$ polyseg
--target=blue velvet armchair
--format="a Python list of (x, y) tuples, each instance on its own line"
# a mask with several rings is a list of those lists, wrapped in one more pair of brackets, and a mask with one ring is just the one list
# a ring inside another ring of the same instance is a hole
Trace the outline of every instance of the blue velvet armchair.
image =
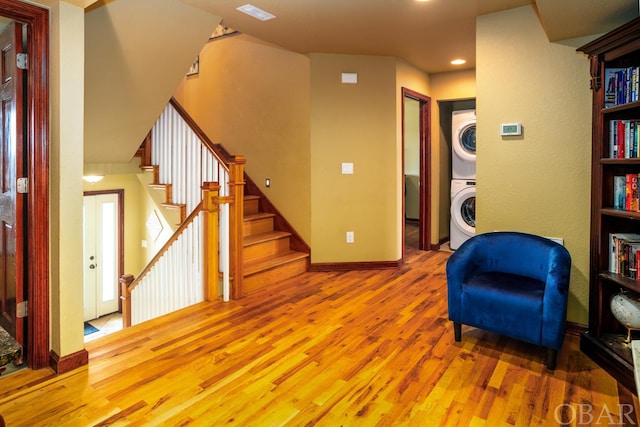
[(455, 341), (461, 341), (462, 324), (473, 326), (541, 346), (547, 348), (546, 363), (548, 369), (555, 369), (557, 354), (561, 347), (565, 336), (567, 306), (571, 261), (568, 251), (561, 245), (546, 238), (520, 232), (493, 232), (474, 236), (465, 242), (449, 258), (446, 269), (447, 278), (449, 319), (454, 322)]

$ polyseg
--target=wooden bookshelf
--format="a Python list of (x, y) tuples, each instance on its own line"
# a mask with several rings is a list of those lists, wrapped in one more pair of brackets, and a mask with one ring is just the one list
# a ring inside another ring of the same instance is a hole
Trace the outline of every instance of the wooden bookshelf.
[[(614, 192), (613, 188), (614, 176), (640, 173), (640, 157), (628, 158), (611, 158), (611, 121), (640, 120), (640, 91), (629, 90), (620, 97), (615, 98), (616, 105), (611, 105), (611, 96), (607, 97), (605, 92), (611, 92), (613, 69), (631, 70), (640, 66), (640, 17), (628, 23), (579, 48), (578, 51), (587, 54), (590, 60), (591, 87), (593, 92), (592, 155), (591, 182), (592, 186), (591, 203), (589, 319), (588, 331), (581, 336), (581, 349), (628, 389), (636, 393), (631, 347), (625, 341), (627, 331), (613, 316), (610, 309), (610, 298), (624, 289), (631, 295), (640, 295), (640, 281), (609, 272), (609, 234), (614, 233), (640, 233), (640, 212), (613, 208)], [(629, 71), (630, 76), (637, 71)]]

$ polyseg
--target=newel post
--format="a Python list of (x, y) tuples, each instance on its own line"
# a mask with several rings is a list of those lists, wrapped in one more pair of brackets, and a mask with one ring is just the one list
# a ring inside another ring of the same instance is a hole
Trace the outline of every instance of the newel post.
[(217, 297), (218, 289), (218, 283), (219, 261), (218, 253), (219, 249), (219, 191), (220, 187), (218, 183), (214, 182), (206, 182), (201, 186), (203, 205), (202, 210), (204, 214), (203, 223), (203, 230), (204, 239), (203, 243), (204, 257), (204, 296), (206, 301), (211, 301)]
[(243, 228), (244, 224), (244, 166), (246, 159), (242, 156), (235, 156), (235, 162), (229, 165), (229, 189), (232, 202), (230, 206), (229, 224), (230, 228), (230, 273), (232, 280), (231, 298), (238, 299), (243, 296), (243, 242), (244, 232)]
[(124, 274), (119, 280), (121, 288), (121, 296), (120, 296), (122, 303), (122, 316), (123, 328), (127, 328), (131, 326), (131, 294), (129, 290), (129, 286), (134, 280), (134, 276), (130, 274)]

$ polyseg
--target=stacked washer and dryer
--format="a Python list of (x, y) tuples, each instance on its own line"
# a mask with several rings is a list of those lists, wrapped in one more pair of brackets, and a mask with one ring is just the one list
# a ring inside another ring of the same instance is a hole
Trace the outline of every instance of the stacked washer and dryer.
[(450, 244), (450, 248), (455, 250), (464, 242), (475, 234), (475, 207), (476, 185), (476, 117), (475, 110), (461, 110), (452, 112), (452, 166), (451, 199)]

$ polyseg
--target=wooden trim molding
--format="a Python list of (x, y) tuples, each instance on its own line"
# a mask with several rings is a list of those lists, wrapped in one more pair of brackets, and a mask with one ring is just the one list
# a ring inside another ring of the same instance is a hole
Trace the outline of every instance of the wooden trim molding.
[(48, 10), (23, 2), (12, 0), (0, 0), (0, 15), (27, 25), (27, 50), (32, 65), (27, 72), (28, 85), (27, 110), (26, 115), (28, 122), (26, 133), (29, 154), (27, 159), (29, 191), (27, 201), (27, 225), (29, 232), (27, 238), (28, 253), (27, 290), (29, 315), (27, 319), (27, 365), (33, 369), (46, 368), (49, 358), (49, 234), (49, 107), (49, 15)]
[(581, 324), (573, 322), (567, 322), (566, 325), (566, 334), (578, 336), (580, 336), (584, 333), (586, 333), (588, 329), (586, 325)]
[(49, 366), (58, 374), (62, 374), (73, 370), (77, 368), (88, 364), (89, 352), (85, 349), (60, 358), (53, 350), (50, 351), (49, 358)]
[(381, 269), (394, 269), (403, 265), (403, 260), (398, 260), (396, 261), (364, 262), (354, 262), (332, 263), (312, 263), (309, 267), (309, 271), (317, 272), (322, 271), (337, 271), (358, 270)]
[[(431, 158), (431, 98), (427, 96), (402, 86), (401, 94), (402, 118), (402, 170), (404, 175), (405, 167), (404, 163), (405, 153), (405, 98), (410, 98), (419, 102), (420, 115), (419, 118), (420, 124), (419, 147), (420, 168), (419, 175), (420, 190), (419, 203), (419, 230), (418, 241), (419, 249), (424, 250), (430, 250), (431, 228), (431, 187), (432, 183), (430, 162)], [(404, 215), (405, 209), (405, 180), (403, 175), (402, 180), (403, 207), (402, 208)], [(403, 228), (402, 242), (404, 242), (404, 226)], [(404, 256), (404, 246), (403, 248), (403, 258)]]

